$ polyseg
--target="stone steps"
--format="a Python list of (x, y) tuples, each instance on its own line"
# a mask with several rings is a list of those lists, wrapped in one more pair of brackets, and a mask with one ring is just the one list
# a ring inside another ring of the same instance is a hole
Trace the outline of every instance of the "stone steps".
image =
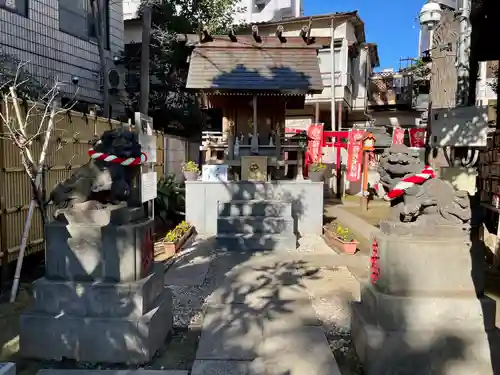
[(292, 203), (276, 200), (234, 200), (226, 203), (218, 203), (218, 211), (216, 244), (218, 249), (232, 251), (259, 251), (282, 250), (289, 251), (296, 248), (296, 237), (294, 233), (294, 220), (292, 216)]
[(248, 216), (260, 217), (264, 216), (279, 217), (292, 217), (292, 208), (290, 203), (284, 202), (277, 200), (232, 200), (234, 201), (223, 203), (219, 201), (218, 208), (219, 217)]
[(294, 250), (296, 247), (296, 236), (292, 233), (273, 234), (251, 233), (219, 233), (216, 238), (216, 246), (218, 249), (232, 251), (265, 251), (270, 250), (285, 251)]
[(231, 217), (220, 217), (218, 220), (218, 233), (243, 233), (247, 234), (256, 233), (269, 234), (292, 233), (294, 232), (294, 223), (292, 217), (250, 216), (235, 216)]

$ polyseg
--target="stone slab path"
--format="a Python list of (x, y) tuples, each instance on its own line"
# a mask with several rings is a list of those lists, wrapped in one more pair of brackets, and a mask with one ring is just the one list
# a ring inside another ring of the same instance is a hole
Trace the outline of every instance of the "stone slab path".
[(191, 375), (302, 375), (306, 374), (325, 375), (341, 375), (327, 337), (348, 335), (350, 323), (349, 302), (359, 298), (359, 283), (345, 267), (345, 258), (335, 253), (319, 238), (302, 239), (301, 247), (295, 252), (257, 253), (221, 252), (214, 251), (210, 241), (199, 239), (187, 253), (191, 255), (180, 260), (166, 272), (166, 284), (174, 291), (174, 325), (201, 327), (201, 335)]
[(188, 371), (176, 370), (147, 370), (143, 369), (131, 370), (78, 370), (56, 369), (46, 369), (38, 371), (37, 375), (188, 375)]

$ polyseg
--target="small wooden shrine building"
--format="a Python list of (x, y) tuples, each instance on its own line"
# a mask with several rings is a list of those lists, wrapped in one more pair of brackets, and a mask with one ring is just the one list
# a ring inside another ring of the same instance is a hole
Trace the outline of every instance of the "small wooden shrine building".
[(303, 108), (306, 94), (322, 93), (323, 85), (317, 55), (318, 49), (330, 45), (330, 37), (312, 38), (306, 26), (297, 37), (282, 37), (283, 27), (278, 25), (275, 37), (259, 36), (258, 27), (254, 25), (252, 29), (252, 35), (236, 35), (231, 32), (224, 36), (212, 36), (206, 31), (199, 35), (180, 35), (177, 39), (193, 47), (186, 88), (202, 95), (208, 108), (222, 108), (222, 132), (205, 132), (202, 149), (205, 154), (205, 164), (226, 164), (232, 167), (241, 167), (241, 157), (252, 155), (266, 156), (268, 167), (278, 167), (284, 164), (301, 164), (301, 160), (284, 161), (285, 147), (297, 149), (298, 145), (284, 145), (285, 115), (287, 108)]

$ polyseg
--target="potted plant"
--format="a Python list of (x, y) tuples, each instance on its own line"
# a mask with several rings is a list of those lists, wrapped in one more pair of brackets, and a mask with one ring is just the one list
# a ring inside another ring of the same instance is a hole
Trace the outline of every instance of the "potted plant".
[(326, 169), (326, 165), (322, 163), (316, 163), (311, 165), (308, 173), (309, 179), (313, 182), (322, 182), (323, 180)]
[(194, 232), (194, 227), (187, 222), (183, 221), (167, 233), (163, 241), (164, 253), (170, 257), (179, 251), (189, 238)]
[(187, 181), (195, 181), (197, 180), (199, 175), (199, 171), (200, 171), (198, 166), (195, 162), (191, 161), (187, 161), (189, 162), (182, 164), (182, 169), (184, 176)]
[(330, 232), (330, 238), (333, 243), (332, 244), (338, 249), (348, 254), (355, 254), (357, 250), (357, 246), (359, 242), (355, 240), (355, 239), (349, 228), (341, 226), (340, 224), (337, 224), (333, 232)]

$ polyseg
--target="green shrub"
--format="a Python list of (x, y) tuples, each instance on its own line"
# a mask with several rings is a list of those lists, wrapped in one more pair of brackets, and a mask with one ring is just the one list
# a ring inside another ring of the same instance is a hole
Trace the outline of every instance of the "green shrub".
[(326, 170), (326, 165), (322, 163), (314, 163), (316, 164), (311, 164), (310, 171), (313, 172), (321, 172)]
[(183, 237), (191, 227), (189, 223), (185, 221), (182, 221), (181, 223), (177, 225), (174, 229), (170, 230), (166, 235), (164, 241), (174, 243)]
[(182, 165), (182, 168), (183, 172), (199, 172), (200, 170), (198, 165), (193, 161), (188, 161)]

